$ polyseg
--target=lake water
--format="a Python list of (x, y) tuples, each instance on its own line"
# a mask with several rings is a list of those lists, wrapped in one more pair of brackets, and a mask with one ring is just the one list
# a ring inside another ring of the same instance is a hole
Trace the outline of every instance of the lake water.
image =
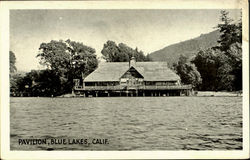
[[(242, 149), (242, 97), (141, 97), (79, 98), (10, 98), (10, 149), (13, 150), (237, 150)], [(46, 144), (38, 145), (24, 145), (19, 144), (19, 139), (46, 139)], [(69, 144), (75, 139), (87, 139), (87, 144)], [(65, 139), (67, 144), (50, 144), (54, 138), (59, 141)], [(95, 144), (97, 139), (107, 139), (107, 144)]]

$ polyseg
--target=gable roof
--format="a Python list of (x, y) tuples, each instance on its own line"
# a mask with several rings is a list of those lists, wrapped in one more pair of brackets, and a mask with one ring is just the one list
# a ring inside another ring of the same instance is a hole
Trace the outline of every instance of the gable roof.
[(140, 72), (137, 71), (139, 70), (136, 70), (134, 66), (132, 66), (119, 78), (123, 78), (127, 72), (131, 71), (135, 71), (136, 72), (138, 77), (143, 78), (144, 78)]
[[(168, 68), (167, 63), (168, 62), (136, 62), (136, 66), (132, 66), (144, 77), (144, 81), (173, 81), (180, 80), (180, 77), (170, 69)], [(99, 64), (98, 68), (89, 75), (84, 79), (84, 82), (95, 82), (100, 81), (98, 82), (115, 81), (119, 81), (121, 76), (127, 71), (129, 70), (129, 62), (104, 62)]]

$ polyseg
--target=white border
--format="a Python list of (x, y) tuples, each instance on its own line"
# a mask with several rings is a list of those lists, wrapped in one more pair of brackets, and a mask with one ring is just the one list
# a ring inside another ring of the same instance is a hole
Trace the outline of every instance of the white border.
[[(249, 34), (248, 25), (248, 4), (247, 0), (184, 0), (179, 0), (151, 1), (147, 0), (148, 1), (70, 1), (48, 1), (44, 2), (40, 1), (22, 1), (24, 2), (18, 1), (0, 2), (0, 13), (1, 23), (0, 27), (1, 35), (0, 33), (1, 71), (1, 126), (1, 158), (4, 159), (84, 159), (126, 159), (130, 158), (135, 159), (161, 159), (165, 158), (176, 159), (185, 159), (183, 158), (192, 159), (196, 158), (203, 159), (212, 158), (216, 159), (220, 158), (227, 159), (232, 158), (236, 159), (249, 157), (249, 67), (249, 41), (248, 32)], [(243, 28), (243, 151), (51, 151), (53, 152), (45, 151), (10, 151), (9, 117), (9, 58), (8, 60), (9, 52), (9, 10), (12, 9), (237, 9), (242, 8)]]

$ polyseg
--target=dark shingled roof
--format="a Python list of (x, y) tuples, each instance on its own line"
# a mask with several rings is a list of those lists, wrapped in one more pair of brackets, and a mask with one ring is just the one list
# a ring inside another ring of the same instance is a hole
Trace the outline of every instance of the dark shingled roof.
[[(136, 62), (136, 66), (132, 66), (144, 77), (144, 81), (175, 81), (180, 80), (180, 77), (170, 69), (168, 68), (167, 63), (168, 62)], [(98, 68), (85, 78), (84, 81), (85, 82), (115, 81), (119, 81), (120, 77), (129, 69), (129, 62), (104, 62), (99, 64)]]

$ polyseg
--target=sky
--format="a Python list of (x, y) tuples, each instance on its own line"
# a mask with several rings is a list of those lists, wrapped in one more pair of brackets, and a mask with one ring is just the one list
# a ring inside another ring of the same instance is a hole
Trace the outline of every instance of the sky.
[[(217, 24), (220, 23), (220, 10), (211, 10), (206, 9), (200, 10), (184, 10), (180, 9), (176, 10), (163, 9), (137, 10), (132, 9), (128, 10), (104, 10), (98, 9), (86, 10), (10, 10), (10, 50), (14, 52), (17, 60), (16, 65), (18, 71), (29, 71), (33, 69), (40, 69), (44, 68), (39, 64), (39, 59), (35, 57), (39, 51), (39, 47), (42, 42), (47, 43), (53, 40), (65, 40), (69, 39), (73, 41), (81, 42), (85, 45), (95, 48), (97, 56), (101, 58), (101, 51), (104, 44), (109, 40), (115, 41), (117, 44), (124, 43), (133, 48), (137, 47), (146, 54), (150, 53), (163, 48), (169, 45), (183, 41), (200, 36), (202, 34), (208, 33), (216, 29)], [(229, 16), (234, 19), (239, 19), (240, 15), (240, 10), (229, 10)]]

